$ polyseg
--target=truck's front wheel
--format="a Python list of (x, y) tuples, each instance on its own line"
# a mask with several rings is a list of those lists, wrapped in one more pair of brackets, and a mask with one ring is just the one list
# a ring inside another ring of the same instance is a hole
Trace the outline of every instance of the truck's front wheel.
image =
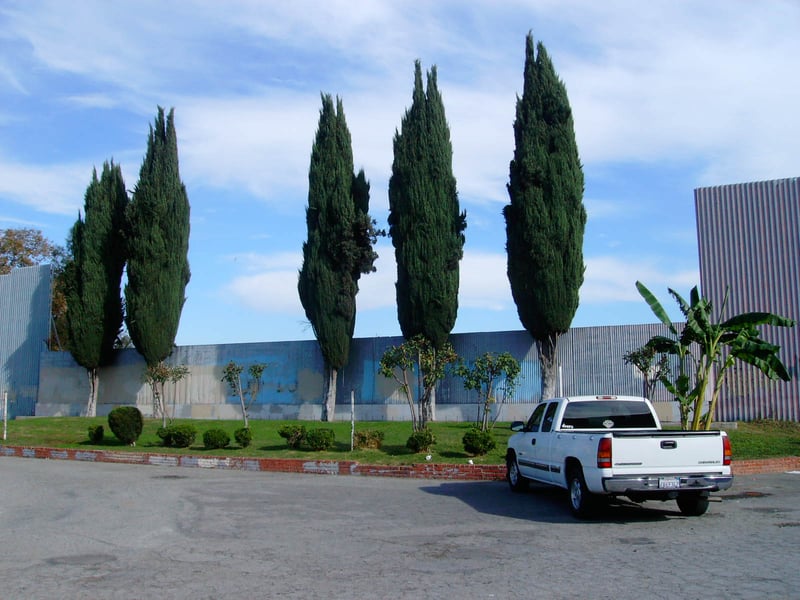
[(583, 519), (592, 515), (596, 508), (596, 502), (593, 494), (590, 493), (586, 485), (581, 467), (572, 467), (568, 473), (568, 487), (570, 507), (574, 516)]
[(507, 456), (506, 463), (507, 470), (506, 474), (506, 478), (510, 488), (514, 492), (522, 492), (528, 489), (528, 481), (525, 477), (521, 475), (515, 455)]
[(677, 501), (678, 506), (682, 514), (686, 516), (701, 516), (706, 512), (709, 506), (709, 498), (706, 496), (702, 496), (699, 494), (694, 493), (690, 494), (683, 494), (678, 496)]

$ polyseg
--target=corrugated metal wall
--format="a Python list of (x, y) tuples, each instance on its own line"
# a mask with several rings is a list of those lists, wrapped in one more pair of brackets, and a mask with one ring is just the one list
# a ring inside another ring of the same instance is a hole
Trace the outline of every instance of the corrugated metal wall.
[(4, 391), (8, 391), (9, 407), (9, 418), (33, 415), (38, 391), (40, 356), (45, 349), (49, 335), (50, 311), (50, 292), (51, 270), (49, 265), (13, 269), (10, 274), (0, 276), (0, 402)]
[[(191, 374), (169, 391), (178, 406), (192, 406), (192, 414), (219, 414), (212, 407), (227, 404), (238, 405), (238, 399), (231, 396), (226, 384), (221, 381), (223, 367), (230, 361), (246, 366), (259, 362), (269, 364), (263, 375), (264, 384), (256, 403), (260, 406), (321, 404), (325, 367), (316, 341), (295, 341), (177, 347), (168, 362), (188, 366)], [(634, 367), (624, 364), (623, 355), (642, 346), (653, 335), (667, 333), (663, 325), (637, 325), (572, 329), (560, 338), (559, 349), (564, 394), (593, 394), (608, 393), (639, 395), (643, 393), (642, 376)], [(405, 405), (406, 401), (395, 382), (378, 374), (380, 358), (389, 347), (403, 343), (402, 337), (356, 338), (352, 344), (349, 364), (339, 373), (337, 404), (350, 405), (351, 390), (359, 405)], [(514, 396), (504, 400), (510, 404), (527, 404), (541, 400), (541, 381), (538, 355), (532, 339), (526, 331), (515, 331), (459, 334), (450, 336), (456, 352), (468, 363), (484, 352), (509, 352), (521, 363), (522, 376)], [(37, 414), (79, 414), (86, 402), (87, 388), (85, 372), (66, 353), (45, 352), (42, 357), (42, 377)], [(135, 404), (146, 407), (152, 400), (149, 388), (142, 383), (144, 363), (134, 349), (119, 351), (114, 364), (101, 370), (98, 413), (102, 414), (111, 404)], [(477, 403), (477, 392), (465, 390), (461, 378), (448, 375), (437, 390), (437, 405), (464, 405)], [(659, 389), (653, 400), (670, 400), (663, 389)]]
[[(726, 290), (730, 290), (726, 316), (753, 311), (767, 311), (798, 320), (800, 315), (800, 178), (784, 179), (695, 189), (702, 293), (713, 301), (714, 307), (721, 307)], [(750, 420), (758, 418), (771, 418), (796, 421), (800, 419), (800, 388), (797, 377), (800, 371), (800, 327), (788, 328), (764, 328), (763, 338), (781, 346), (781, 357), (793, 376), (791, 383), (770, 382), (758, 371), (747, 366), (738, 366), (728, 376), (722, 391), (717, 415), (720, 420)]]

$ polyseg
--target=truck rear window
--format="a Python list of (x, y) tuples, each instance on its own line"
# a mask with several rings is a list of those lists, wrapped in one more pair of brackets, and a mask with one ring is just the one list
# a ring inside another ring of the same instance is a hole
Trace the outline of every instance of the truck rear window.
[(657, 428), (655, 420), (647, 404), (643, 402), (611, 400), (600, 400), (588, 402), (574, 402), (567, 405), (560, 429), (598, 429), (651, 428)]

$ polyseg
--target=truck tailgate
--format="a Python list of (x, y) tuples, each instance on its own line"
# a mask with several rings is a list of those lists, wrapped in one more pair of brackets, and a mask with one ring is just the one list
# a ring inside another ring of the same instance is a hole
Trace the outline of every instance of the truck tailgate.
[(612, 442), (612, 467), (614, 471), (632, 473), (641, 472), (643, 467), (649, 473), (655, 474), (671, 472), (698, 473), (719, 470), (723, 465), (723, 450), (722, 433), (718, 431), (660, 431), (658, 432), (614, 432)]

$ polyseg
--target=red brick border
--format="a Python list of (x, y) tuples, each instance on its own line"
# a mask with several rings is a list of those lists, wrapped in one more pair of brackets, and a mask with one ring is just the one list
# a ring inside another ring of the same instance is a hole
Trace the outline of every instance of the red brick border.
[(0, 446), (0, 456), (11, 456), (31, 458), (131, 464), (141, 464), (166, 466), (210, 468), (271, 472), (304, 473), (338, 475), (354, 475), (436, 479), (492, 481), (505, 479), (505, 465), (484, 465), (424, 463), (409, 465), (369, 465), (354, 461), (256, 458), (161, 454), (124, 451), (120, 452), (97, 450), (63, 449), (36, 447)]
[[(407, 478), (484, 481), (496, 481), (505, 479), (505, 465), (483, 465), (422, 463), (410, 465), (378, 465), (362, 464), (356, 461), (255, 458), (160, 454), (123, 451), (119, 452), (99, 450), (61, 449), (37, 447), (0, 446), (0, 456), (10, 456), (31, 458), (165, 466), (211, 468), (268, 472), (304, 473), (315, 474), (377, 476)], [(800, 456), (774, 459), (733, 461), (733, 474), (775, 473), (800, 469)]]

